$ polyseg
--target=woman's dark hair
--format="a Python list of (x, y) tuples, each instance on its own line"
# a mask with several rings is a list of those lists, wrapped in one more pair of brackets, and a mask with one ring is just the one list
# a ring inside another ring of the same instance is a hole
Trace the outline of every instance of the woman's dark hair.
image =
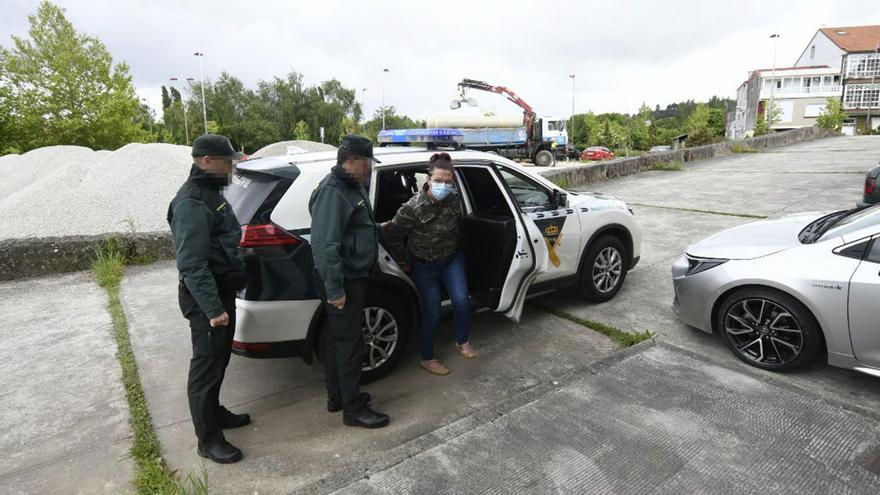
[(434, 171), (438, 169), (446, 170), (451, 173), (453, 170), (453, 166), (450, 155), (444, 151), (440, 153), (436, 153), (432, 155), (429, 161), (428, 171), (429, 175), (433, 175)]

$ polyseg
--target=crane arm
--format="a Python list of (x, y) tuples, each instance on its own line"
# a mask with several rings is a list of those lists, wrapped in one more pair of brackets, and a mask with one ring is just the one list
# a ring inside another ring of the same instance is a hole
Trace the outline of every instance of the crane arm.
[(510, 89), (502, 86), (495, 86), (482, 81), (464, 78), (458, 85), (460, 91), (463, 97), (467, 88), (475, 89), (504, 95), (510, 101), (522, 108), (524, 113), (524, 124), (530, 127), (536, 115), (532, 107), (514, 92)]

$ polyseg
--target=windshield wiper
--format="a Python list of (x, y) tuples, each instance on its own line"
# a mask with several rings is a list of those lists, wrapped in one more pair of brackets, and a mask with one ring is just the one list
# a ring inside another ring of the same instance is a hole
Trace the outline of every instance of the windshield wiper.
[(816, 220), (807, 225), (801, 232), (799, 235), (799, 239), (802, 243), (807, 244), (813, 243), (820, 238), (826, 232), (850, 212), (849, 210), (844, 210), (827, 215)]

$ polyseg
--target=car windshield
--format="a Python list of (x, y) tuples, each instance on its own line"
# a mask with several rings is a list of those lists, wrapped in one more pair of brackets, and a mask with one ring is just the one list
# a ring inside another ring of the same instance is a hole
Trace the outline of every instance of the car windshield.
[(880, 206), (872, 206), (872, 207), (850, 210), (848, 211), (825, 229), (822, 238), (838, 237), (870, 227), (880, 225)]
[(810, 244), (822, 239), (841, 236), (871, 226), (880, 224), (880, 208), (875, 207), (861, 209), (843, 210), (826, 215), (808, 224), (799, 235), (799, 240), (805, 244)]

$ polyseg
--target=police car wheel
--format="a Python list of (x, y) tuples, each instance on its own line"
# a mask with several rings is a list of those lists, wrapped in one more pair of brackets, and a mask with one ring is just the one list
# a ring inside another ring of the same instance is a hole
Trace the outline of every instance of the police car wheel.
[(627, 261), (626, 250), (621, 241), (615, 237), (606, 235), (598, 238), (589, 246), (582, 264), (579, 278), (578, 291), (591, 302), (605, 302), (613, 298), (621, 288), (626, 277), (627, 272), (626, 259)]
[(412, 320), (409, 311), (396, 294), (383, 290), (368, 290), (366, 297), (362, 326), (366, 347), (361, 378), (361, 383), (368, 383), (383, 378), (392, 372), (402, 357), (406, 349), (410, 333), (409, 327)]

